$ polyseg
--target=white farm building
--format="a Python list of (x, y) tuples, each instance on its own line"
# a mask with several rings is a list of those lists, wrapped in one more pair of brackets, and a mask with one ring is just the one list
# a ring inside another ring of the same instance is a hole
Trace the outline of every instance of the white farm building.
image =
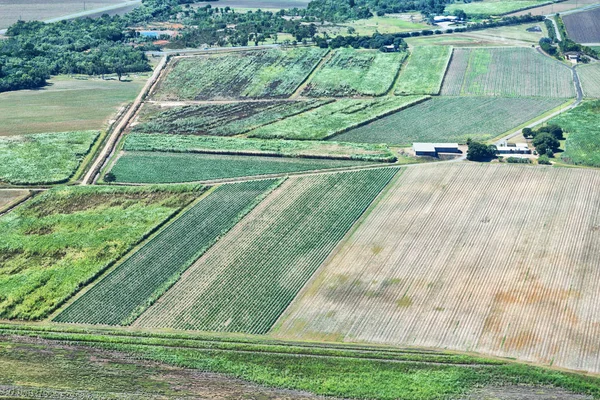
[(428, 156), (437, 157), (439, 153), (461, 153), (458, 143), (413, 143), (413, 148), (415, 155), (420, 156)]

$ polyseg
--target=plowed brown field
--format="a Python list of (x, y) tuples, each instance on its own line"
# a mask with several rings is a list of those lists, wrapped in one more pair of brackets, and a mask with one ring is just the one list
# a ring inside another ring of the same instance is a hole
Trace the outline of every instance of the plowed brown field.
[(272, 334), (278, 337), (410, 345), (478, 352), (569, 368), (600, 372), (600, 189), (600, 171), (465, 163), (407, 168), (362, 223), (319, 270), (276, 324)]

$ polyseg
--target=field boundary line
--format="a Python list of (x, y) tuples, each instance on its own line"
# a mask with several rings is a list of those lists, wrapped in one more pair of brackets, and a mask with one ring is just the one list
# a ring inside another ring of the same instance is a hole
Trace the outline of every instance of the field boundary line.
[(455, 50), (455, 46), (451, 46), (451, 51), (450, 56), (447, 61), (443, 76), (437, 94), (439, 96), (441, 95), (442, 89), (446, 81), (447, 75), (448, 77), (449, 68), (454, 57)]
[(316, 74), (327, 61), (332, 58), (333, 52), (330, 48), (328, 50), (305, 78), (298, 86), (294, 92), (290, 95), (289, 99), (295, 99), (299, 97), (306, 87), (312, 80)]
[(397, 85), (399, 81), (399, 77), (403, 69), (407, 66), (410, 61), (410, 59), (412, 56), (412, 52), (411, 52), (406, 56), (404, 57), (400, 64), (400, 66), (396, 72), (396, 73), (389, 87), (384, 94), (380, 96), (375, 97), (391, 96), (395, 95), (396, 85)]
[(142, 103), (149, 90), (156, 81), (167, 64), (167, 57), (164, 57), (158, 65), (153, 73), (136, 99), (122, 119), (110, 135), (105, 145), (101, 150), (95, 161), (91, 165), (90, 169), (83, 179), (81, 185), (93, 184), (97, 174), (99, 173), (107, 159), (111, 156), (115, 146), (119, 139), (122, 135), (129, 122)]
[(337, 244), (330, 253), (319, 266), (288, 305), (279, 316), (265, 335), (276, 338), (275, 334), (288, 311), (293, 309), (298, 301), (308, 289), (315, 280), (317, 280), (322, 271), (328, 264), (341, 250), (365, 220), (377, 206), (383, 197), (390, 191), (392, 186), (399, 180), (404, 171), (404, 167), (396, 167), (398, 170), (387, 183), (385, 187), (381, 190), (365, 210), (356, 220)]
[(133, 246), (120, 257), (109, 263), (86, 282), (83, 282), (82, 287), (58, 306), (53, 312), (49, 313), (44, 320), (51, 321), (68, 307), (76, 300), (109, 275), (115, 269), (143, 247), (152, 239), (199, 202), (215, 190), (217, 186), (213, 186), (207, 188), (194, 200), (184, 207), (179, 210), (175, 211), (155, 227), (148, 232)]
[(4, 216), (4, 215), (9, 213), (27, 201), (36, 196), (43, 191), (39, 190), (29, 190), (28, 194), (22, 198), (16, 200), (4, 207), (4, 208), (0, 209), (0, 217)]

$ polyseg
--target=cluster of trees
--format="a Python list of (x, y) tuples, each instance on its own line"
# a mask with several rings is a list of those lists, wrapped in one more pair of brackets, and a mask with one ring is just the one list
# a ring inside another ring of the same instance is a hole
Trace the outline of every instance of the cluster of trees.
[[(560, 50), (563, 54), (567, 52), (578, 52), (590, 57), (596, 58), (596, 59), (600, 58), (600, 53), (592, 48), (578, 44), (568, 38), (568, 35), (563, 21), (561, 17), (557, 13), (556, 18), (558, 28), (562, 36), (562, 40), (558, 44)], [(582, 57), (580, 61), (584, 62), (588, 62), (590, 60), (586, 57)]]
[(312, 0), (305, 10), (296, 10), (298, 15), (305, 17), (310, 17), (333, 22), (342, 22), (351, 19), (356, 19), (367, 18), (373, 15), (381, 16), (392, 13), (401, 13), (409, 11), (418, 11), (425, 15), (442, 14), (447, 4), (453, 2), (449, 0)]
[(489, 161), (495, 158), (497, 149), (494, 145), (487, 145), (483, 143), (471, 140), (467, 140), (467, 145), (468, 143), (467, 159), (471, 161)]
[(523, 136), (529, 139), (533, 139), (533, 144), (536, 150), (539, 155), (544, 155), (548, 157), (553, 157), (554, 153), (560, 148), (560, 140), (564, 140), (564, 131), (559, 125), (548, 125), (533, 131), (531, 128), (523, 128)]
[(371, 36), (338, 36), (330, 40), (320, 37), (314, 38), (319, 47), (325, 48), (329, 47), (334, 48), (347, 47), (385, 50), (384, 46), (388, 46), (393, 45), (396, 50), (405, 50), (407, 46), (406, 42), (402, 39), (403, 35), (399, 34), (384, 34), (376, 33)]

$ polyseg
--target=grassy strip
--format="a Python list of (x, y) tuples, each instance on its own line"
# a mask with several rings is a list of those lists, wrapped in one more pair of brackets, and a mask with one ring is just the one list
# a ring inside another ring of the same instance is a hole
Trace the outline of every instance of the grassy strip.
[(388, 97), (368, 100), (352, 99), (343, 99), (323, 106), (305, 113), (270, 124), (249, 132), (247, 136), (255, 138), (271, 139), (275, 138), (305, 140), (322, 140), (348, 131), (428, 100), (429, 96), (408, 96), (404, 97)]
[[(591, 395), (595, 398), (600, 398), (600, 380), (596, 378), (507, 362), (499, 365), (436, 365), (425, 362), (399, 362), (385, 359), (351, 358), (326, 355), (322, 356), (291, 354), (267, 351), (222, 351), (184, 347), (115, 342), (109, 335), (87, 336), (90, 341), (80, 340), (71, 342), (88, 348), (123, 352), (139, 359), (156, 361), (180, 367), (210, 372), (222, 373), (260, 384), (283, 388), (305, 390), (319, 394), (348, 398), (393, 399), (429, 399), (454, 398), (468, 393), (475, 388), (487, 385), (507, 385), (511, 384), (559, 387), (574, 392)], [(48, 340), (43, 346), (47, 349), (70, 341), (60, 337), (56, 338), (44, 331), (31, 331), (40, 338)]]
[(0, 271), (0, 317), (8, 319), (42, 319), (70, 298), (81, 288), (98, 277), (117, 260), (155, 231), (196, 197), (204, 189), (196, 186), (125, 188), (91, 187), (70, 187), (51, 190), (39, 195), (0, 218), (0, 257), (2, 264)]
[(393, 162), (397, 160), (396, 156), (387, 145), (346, 143), (314, 141), (269, 140), (242, 138), (207, 137), (203, 136), (147, 134), (128, 134), (125, 140), (123, 149), (124, 151), (180, 152), (237, 155), (253, 155), (325, 159), (335, 159), (382, 162)]
[[(265, 180), (220, 186), (152, 239), (143, 247), (134, 253), (101, 281), (54, 318), (57, 322), (66, 322), (117, 325), (127, 325), (134, 321), (139, 315), (173, 285), (187, 268), (256, 205), (269, 192), (281, 181)], [(222, 208), (223, 204), (227, 204), (227, 213)]]
[(75, 173), (81, 162), (88, 153), (99, 135), (98, 131), (81, 131), (75, 132), (32, 134), (0, 138), (0, 181), (12, 184), (26, 185), (53, 184), (67, 182)]

